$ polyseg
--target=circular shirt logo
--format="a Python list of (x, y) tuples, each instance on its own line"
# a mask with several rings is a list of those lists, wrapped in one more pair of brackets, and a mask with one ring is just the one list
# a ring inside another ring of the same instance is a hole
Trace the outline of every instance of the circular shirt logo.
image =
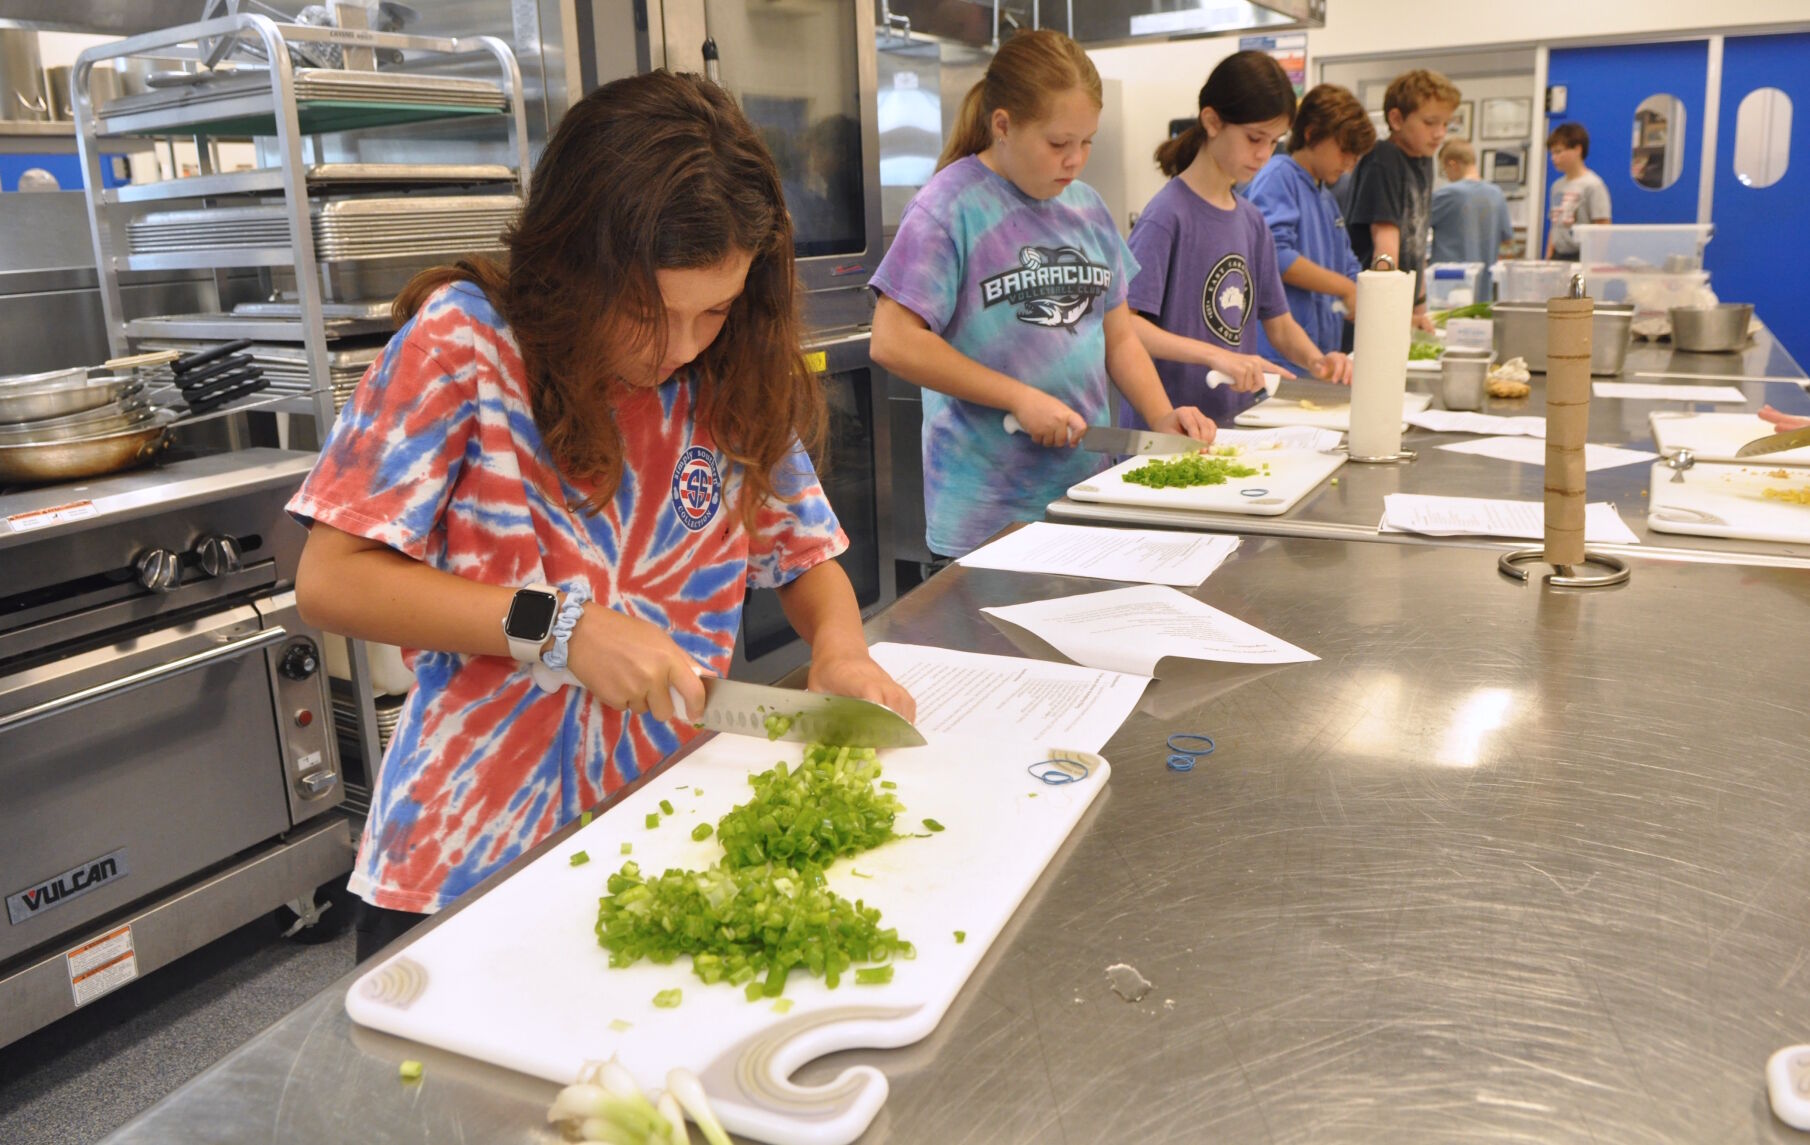
[(1248, 270), (1243, 254), (1229, 253), (1221, 258), (1206, 278), (1201, 299), (1202, 317), (1208, 329), (1226, 345), (1236, 348), (1241, 345), (1241, 335), (1247, 319), (1250, 303), (1250, 283)]
[(696, 445), (686, 448), (674, 470), (671, 489), (671, 501), (677, 518), (686, 529), (693, 532), (701, 531), (714, 517), (722, 503), (722, 483), (713, 451)]

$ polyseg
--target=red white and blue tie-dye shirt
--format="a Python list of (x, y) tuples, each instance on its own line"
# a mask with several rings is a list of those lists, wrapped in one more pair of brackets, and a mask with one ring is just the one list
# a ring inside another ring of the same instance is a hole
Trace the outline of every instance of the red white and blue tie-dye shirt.
[[(473, 580), (512, 588), (541, 581), (563, 590), (583, 589), (602, 604), (662, 627), (688, 653), (718, 675), (728, 673), (746, 587), (777, 587), (844, 550), (848, 543), (803, 452), (795, 453), (776, 483), (783, 497), (761, 509), (758, 537), (745, 531), (738, 503), (742, 475), (694, 420), (696, 384), (686, 370), (659, 387), (633, 391), (615, 409), (626, 452), (620, 486), (599, 514), (576, 512), (591, 490), (559, 473), (533, 420), (523, 365), (513, 336), (478, 286), (460, 282), (433, 293), (367, 372), (289, 510), (297, 516), (387, 545), (430, 566)], [(527, 666), (504, 657), (406, 651), (416, 677), (380, 772), (350, 888), (377, 906), (418, 913), (437, 910), (673, 751), (694, 734), (690, 727), (609, 709), (577, 686), (546, 694), (533, 685)]]

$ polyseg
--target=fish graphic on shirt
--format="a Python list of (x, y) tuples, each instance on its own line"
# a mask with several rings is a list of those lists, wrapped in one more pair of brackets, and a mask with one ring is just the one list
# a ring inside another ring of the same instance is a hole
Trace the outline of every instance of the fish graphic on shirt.
[(1045, 247), (1026, 245), (1018, 251), (1018, 266), (983, 279), (980, 285), (985, 306), (1004, 302), (1016, 306), (1015, 318), (1027, 324), (1076, 332), (1078, 323), (1091, 310), (1095, 299), (1107, 292), (1112, 281), (1112, 269), (1091, 260), (1081, 249), (1071, 246)]

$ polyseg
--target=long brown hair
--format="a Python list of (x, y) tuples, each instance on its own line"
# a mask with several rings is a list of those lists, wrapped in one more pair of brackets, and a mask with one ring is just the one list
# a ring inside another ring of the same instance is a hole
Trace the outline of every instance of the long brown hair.
[[(1292, 83), (1278, 62), (1264, 51), (1243, 50), (1226, 57), (1217, 64), (1199, 92), (1199, 110), (1213, 108), (1221, 122), (1228, 125), (1264, 123), (1282, 116), (1292, 121), (1297, 107)], [(1158, 146), (1153, 157), (1164, 175), (1174, 177), (1186, 170), (1210, 137), (1198, 118), (1188, 129)]]
[(1300, 102), (1291, 130), (1288, 149), (1291, 154), (1315, 145), (1328, 138), (1334, 138), (1342, 151), (1361, 158), (1374, 147), (1377, 137), (1375, 127), (1361, 103), (1349, 90), (1334, 84), (1320, 84), (1308, 91)]
[(406, 321), (433, 291), (452, 281), (477, 283), (506, 320), (524, 358), (535, 422), (561, 470), (594, 486), (582, 509), (596, 513), (613, 494), (622, 477), (623, 441), (613, 415), (614, 380), (623, 364), (651, 346), (665, 345), (665, 311), (655, 271), (714, 267), (739, 250), (753, 255), (745, 286), (718, 335), (690, 366), (699, 384), (695, 417), (729, 459), (744, 467), (740, 511), (752, 533), (760, 505), (777, 495), (773, 476), (797, 440), (814, 452), (823, 440), (826, 416), (823, 393), (801, 354), (792, 229), (776, 167), (756, 130), (722, 88), (697, 76), (658, 71), (616, 80), (593, 91), (565, 113), (537, 165), (523, 214), (504, 236), (508, 266), (480, 258), (421, 272), (405, 287), (392, 306), (397, 322)]
[(994, 110), (1004, 109), (1014, 123), (1027, 124), (1046, 118), (1052, 97), (1078, 87), (1088, 91), (1096, 108), (1103, 107), (1103, 86), (1095, 66), (1078, 43), (1066, 35), (1047, 29), (1017, 33), (1002, 43), (981, 80), (971, 87), (958, 111), (954, 128), (937, 164), (937, 171), (965, 157), (986, 151), (993, 143), (991, 119)]

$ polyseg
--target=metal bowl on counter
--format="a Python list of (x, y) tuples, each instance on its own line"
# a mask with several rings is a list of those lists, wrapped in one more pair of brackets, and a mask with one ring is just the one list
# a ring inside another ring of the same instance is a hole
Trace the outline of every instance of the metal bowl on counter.
[[(1545, 303), (1497, 302), (1492, 308), (1494, 346), (1498, 357), (1504, 360), (1519, 356), (1526, 361), (1530, 370), (1544, 373), (1547, 365), (1547, 316)], [(1634, 306), (1597, 302), (1594, 311), (1592, 325), (1592, 347), (1590, 373), (1594, 376), (1613, 376), (1621, 373), (1631, 341)]]
[(173, 410), (156, 409), (149, 419), (129, 428), (63, 440), (0, 443), (0, 483), (36, 484), (92, 477), (132, 467), (150, 460), (166, 445), (170, 427), (179, 417)]
[(1712, 307), (1674, 307), (1669, 310), (1673, 347), (1680, 351), (1717, 353), (1738, 352), (1746, 345), (1754, 307), (1750, 304), (1723, 303)]

